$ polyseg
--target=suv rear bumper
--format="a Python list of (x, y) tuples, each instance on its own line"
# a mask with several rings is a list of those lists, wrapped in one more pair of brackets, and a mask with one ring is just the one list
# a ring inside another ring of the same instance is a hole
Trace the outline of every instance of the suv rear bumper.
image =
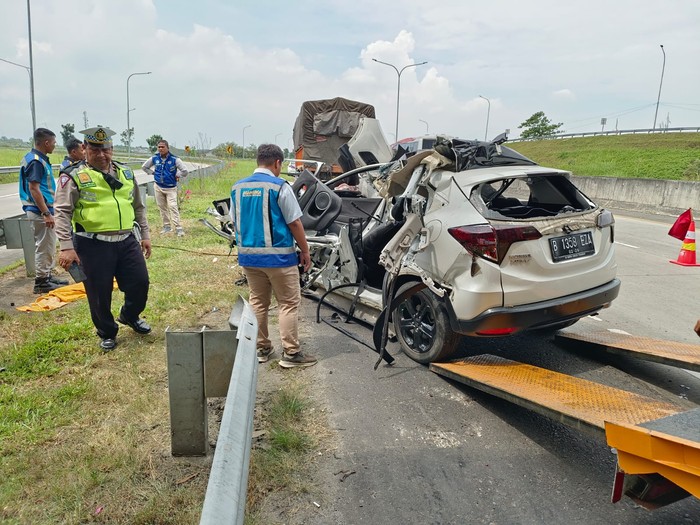
[(543, 328), (547, 326), (581, 318), (607, 307), (618, 295), (621, 282), (617, 278), (601, 286), (574, 294), (555, 299), (520, 306), (491, 308), (471, 320), (463, 320), (457, 319), (451, 304), (447, 300), (446, 305), (452, 330), (461, 334), (471, 336), (490, 335), (482, 333), (501, 330), (506, 331), (504, 335), (527, 329), (538, 328)]

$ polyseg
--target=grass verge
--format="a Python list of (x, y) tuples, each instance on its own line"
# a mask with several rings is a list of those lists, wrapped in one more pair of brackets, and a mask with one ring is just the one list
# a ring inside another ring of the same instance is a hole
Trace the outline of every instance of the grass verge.
[[(159, 236), (160, 220), (151, 198), (148, 203), (154, 253), (148, 262), (151, 284), (145, 317), (155, 330), (143, 337), (121, 326), (116, 350), (105, 355), (100, 352), (85, 300), (49, 312), (23, 313), (9, 309), (0, 315), (0, 459), (0, 521), (4, 524), (77, 524), (87, 523), (176, 524), (198, 523), (212, 458), (173, 458), (170, 454), (170, 434), (164, 334), (166, 326), (182, 329), (223, 328), (237, 293), (247, 296), (247, 291), (232, 284), (242, 274), (225, 240), (209, 232), (199, 221), (212, 201), (228, 196), (232, 182), (252, 172), (252, 160), (229, 166), (213, 178), (188, 180), (189, 197), (180, 205), (186, 237)], [(278, 450), (281, 465), (291, 456), (307, 453), (313, 441), (294, 431), (300, 412), (309, 408), (298, 396), (294, 402), (282, 401), (282, 415), (270, 419), (287, 423), (275, 424), (269, 431), (271, 450)], [(19, 281), (20, 271), (0, 273), (0, 296), (10, 286), (32, 289)], [(122, 294), (114, 293), (113, 312), (121, 306)], [(271, 470), (283, 472), (281, 467), (269, 466)], [(262, 500), (252, 495), (253, 505)], [(273, 464), (260, 458), (257, 463)], [(27, 294), (27, 304), (34, 298)]]
[(512, 148), (542, 165), (571, 171), (577, 176), (600, 176), (620, 178), (636, 178), (670, 180), (700, 180), (700, 133), (665, 133), (663, 134), (631, 134), (627, 135), (588, 137), (507, 143)]
[(317, 493), (319, 488), (313, 482), (313, 459), (329, 436), (324, 417), (319, 417), (319, 410), (311, 399), (304, 394), (309, 388), (309, 376), (302, 371), (287, 371), (273, 365), (264, 373), (273, 375), (280, 384), (258, 398), (256, 410), (256, 431), (257, 441), (252, 452), (248, 483), (246, 525), (270, 525), (280, 519), (279, 523), (287, 523), (297, 512), (297, 502), (309, 493)]

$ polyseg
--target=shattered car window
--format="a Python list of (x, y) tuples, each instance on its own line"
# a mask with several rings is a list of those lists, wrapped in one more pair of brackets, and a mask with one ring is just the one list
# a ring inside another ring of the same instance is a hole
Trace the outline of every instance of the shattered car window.
[(474, 187), (470, 196), (470, 202), (487, 218), (529, 219), (535, 217), (551, 217), (567, 213), (583, 212), (595, 208), (594, 204), (573, 185), (563, 173), (554, 175), (535, 175), (527, 177), (502, 179), (483, 183)]

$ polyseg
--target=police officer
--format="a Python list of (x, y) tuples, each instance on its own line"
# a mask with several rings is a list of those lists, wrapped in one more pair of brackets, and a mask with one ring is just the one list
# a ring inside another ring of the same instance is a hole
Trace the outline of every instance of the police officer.
[(68, 270), (74, 262), (81, 265), (86, 276), (85, 287), (93, 323), (101, 340), (99, 345), (106, 353), (115, 347), (118, 328), (111, 311), (111, 303), (114, 277), (124, 296), (124, 303), (117, 318), (120, 323), (127, 325), (140, 334), (148, 334), (152, 329), (140, 316), (146, 306), (149, 284), (149, 278), (144, 257), (148, 258), (152, 252), (145, 207), (132, 171), (125, 165), (112, 160), (114, 131), (103, 126), (83, 130), (86, 160), (73, 164), (61, 171), (57, 187), (55, 204), (56, 216), (56, 231), (60, 244), (59, 264)]

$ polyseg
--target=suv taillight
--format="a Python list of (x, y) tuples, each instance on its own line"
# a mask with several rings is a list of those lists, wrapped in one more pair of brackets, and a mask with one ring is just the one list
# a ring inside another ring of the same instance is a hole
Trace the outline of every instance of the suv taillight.
[(502, 225), (474, 225), (449, 228), (448, 231), (469, 253), (500, 264), (512, 244), (517, 242), (538, 239), (542, 237), (539, 231), (532, 226)]

